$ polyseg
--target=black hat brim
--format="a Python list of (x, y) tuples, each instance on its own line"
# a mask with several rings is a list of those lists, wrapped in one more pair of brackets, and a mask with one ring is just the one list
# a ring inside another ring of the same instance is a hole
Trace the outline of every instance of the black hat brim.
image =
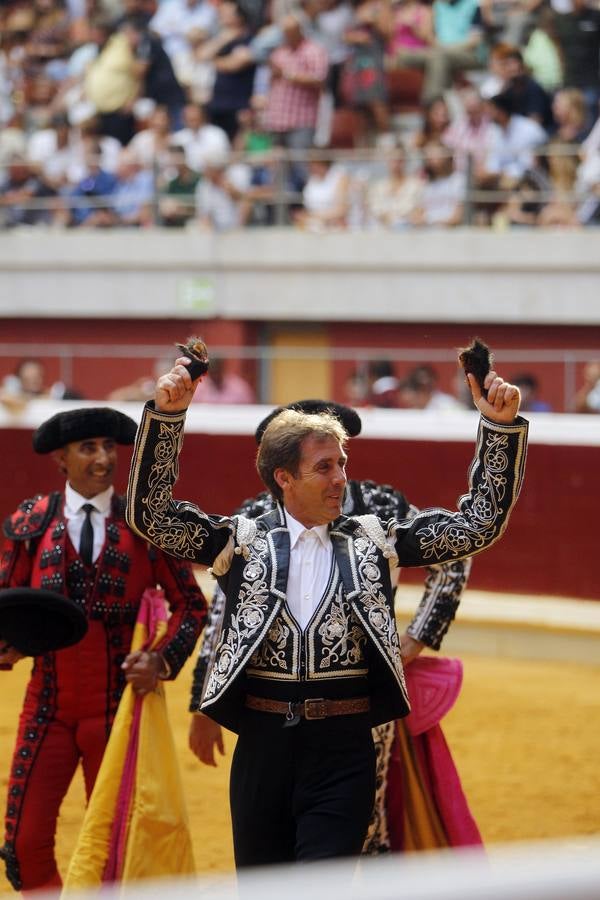
[(260, 422), (255, 432), (256, 443), (260, 444), (265, 430), (272, 420), (284, 410), (291, 409), (310, 414), (316, 414), (327, 412), (335, 416), (344, 427), (349, 437), (355, 437), (361, 432), (362, 424), (360, 417), (354, 409), (343, 404), (317, 399), (307, 399), (294, 402), (287, 405), (278, 407)]
[(64, 411), (56, 414), (40, 425), (33, 435), (33, 449), (40, 454), (46, 454), (72, 443), (85, 440), (89, 438), (110, 437), (120, 444), (134, 444), (137, 426), (134, 420), (117, 410), (109, 407), (82, 407), (72, 410)]
[(84, 611), (70, 598), (49, 590), (22, 587), (0, 590), (0, 639), (26, 656), (34, 656), (73, 645), (82, 639), (87, 632), (88, 624)]

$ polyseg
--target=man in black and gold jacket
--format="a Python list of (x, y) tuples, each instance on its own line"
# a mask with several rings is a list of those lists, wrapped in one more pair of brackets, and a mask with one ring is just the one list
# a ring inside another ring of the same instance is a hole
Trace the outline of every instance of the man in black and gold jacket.
[(223, 628), (201, 707), (202, 711), (239, 735), (231, 770), (231, 801), (236, 865), (242, 866), (360, 854), (373, 805), (376, 769), (370, 726), (404, 716), (409, 710), (394, 614), (392, 570), (397, 566), (420, 566), (460, 559), (482, 551), (501, 537), (519, 492), (524, 470), (527, 423), (517, 417), (520, 392), (492, 372), (486, 377), (487, 399), (472, 376), (468, 376), (475, 402), (482, 415), (468, 493), (461, 498), (458, 511), (430, 508), (409, 519), (341, 515), (346, 479), (345, 431), (336, 417), (288, 410), (276, 417), (264, 431), (256, 464), (262, 479), (278, 501), (276, 509), (259, 517), (207, 515), (192, 503), (173, 501), (185, 416), (195, 388), (186, 367), (188, 361), (181, 357), (171, 371), (158, 380), (154, 404), (147, 405), (138, 433), (130, 478), (127, 515), (130, 527), (162, 549), (179, 557), (211, 566), (227, 598)]

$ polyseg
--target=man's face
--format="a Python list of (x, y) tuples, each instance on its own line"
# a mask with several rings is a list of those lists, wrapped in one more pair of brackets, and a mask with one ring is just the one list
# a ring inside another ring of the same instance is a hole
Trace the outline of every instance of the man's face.
[(275, 470), (275, 477), (283, 492), (283, 502), (290, 514), (307, 528), (331, 522), (340, 515), (347, 481), (345, 469), (347, 457), (339, 442), (333, 437), (320, 438), (311, 434), (303, 441), (302, 450), (298, 471), (296, 476), (284, 469)]
[(117, 464), (117, 450), (116, 443), (113, 438), (105, 437), (97, 437), (67, 444), (56, 455), (59, 462), (64, 469), (69, 483), (81, 496), (89, 499), (106, 490), (113, 482)]

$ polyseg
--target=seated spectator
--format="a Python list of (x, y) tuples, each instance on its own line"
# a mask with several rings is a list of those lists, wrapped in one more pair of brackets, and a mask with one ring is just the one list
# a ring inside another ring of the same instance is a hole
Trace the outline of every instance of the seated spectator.
[(129, 143), (127, 149), (142, 167), (149, 168), (155, 166), (161, 170), (167, 162), (171, 137), (169, 114), (166, 106), (156, 106), (149, 118), (148, 127), (137, 132)]
[(108, 394), (107, 400), (111, 402), (132, 402), (137, 401), (145, 403), (147, 401), (154, 398), (156, 385), (156, 381), (165, 371), (169, 371), (178, 355), (174, 354), (158, 358), (154, 363), (152, 372), (137, 379), (131, 383), (115, 389)]
[(473, 87), (466, 87), (460, 91), (461, 113), (449, 125), (441, 136), (441, 140), (444, 145), (454, 152), (454, 162), (458, 171), (466, 171), (470, 158), (475, 174), (481, 169), (487, 156), (492, 134), (492, 123), (484, 101), (477, 90)]
[(380, 408), (399, 408), (400, 404), (399, 390), (400, 382), (396, 374), (394, 365), (390, 360), (383, 359), (370, 362), (368, 369), (368, 378), (369, 384), (368, 401), (370, 405)]
[(54, 210), (49, 199), (55, 196), (55, 191), (45, 183), (36, 170), (25, 158), (14, 156), (9, 160), (0, 195), (0, 226), (10, 228), (23, 225), (37, 225), (43, 223), (50, 224)]
[(278, 168), (280, 164), (278, 159), (279, 153), (274, 149), (272, 135), (264, 129), (264, 97), (255, 96), (249, 109), (238, 112), (239, 129), (232, 148), (246, 155), (246, 160), (251, 170), (251, 185), (248, 194), (252, 201), (252, 212), (249, 224), (264, 226), (273, 224), (275, 219), (274, 202)]
[(385, 0), (357, 0), (354, 11), (354, 21), (343, 38), (348, 46), (348, 55), (343, 67), (341, 90), (345, 104), (366, 113), (369, 118), (369, 123), (377, 133), (386, 133), (390, 131), (390, 113), (388, 103), (388, 93), (384, 67), (385, 51), (391, 35), (393, 22), (389, 3)]
[(533, 227), (540, 224), (540, 219), (550, 200), (552, 186), (547, 168), (535, 165), (524, 173), (512, 190), (506, 204), (500, 208), (493, 214), (492, 223), (496, 229), (501, 230), (506, 226), (528, 226)]
[(168, 165), (166, 171), (172, 174), (161, 188), (159, 199), (159, 214), (161, 224), (168, 227), (182, 227), (195, 216), (195, 191), (200, 178), (199, 173), (190, 168), (187, 162), (184, 149), (178, 146), (171, 148)]
[(406, 153), (400, 143), (388, 157), (388, 176), (372, 180), (367, 189), (366, 196), (366, 220), (368, 225), (380, 226), (391, 229), (401, 229), (410, 225), (410, 217), (419, 203), (424, 181), (419, 175), (409, 174), (406, 170)]
[(454, 164), (451, 152), (439, 142), (431, 142), (424, 147), (423, 154), (425, 181), (418, 204), (410, 217), (411, 224), (419, 226), (434, 226), (447, 227), (459, 225), (463, 221), (467, 184), (465, 174), (457, 170)]
[(505, 80), (503, 92), (511, 97), (514, 113), (535, 120), (548, 132), (553, 128), (552, 104), (549, 96), (543, 88), (526, 72), (521, 51), (517, 47), (504, 54), (503, 65)]
[(600, 413), (600, 362), (589, 362), (585, 367), (583, 375), (584, 380), (583, 384), (576, 394), (574, 403), (576, 412), (581, 413)]
[(548, 412), (552, 411), (551, 404), (539, 398), (539, 382), (534, 374), (527, 372), (516, 374), (510, 381), (518, 387), (521, 393), (521, 409), (526, 412)]
[(117, 186), (117, 175), (104, 170), (101, 164), (100, 145), (98, 140), (87, 145), (85, 159), (85, 175), (75, 186), (67, 192), (54, 218), (55, 224), (90, 227), (106, 227), (113, 224), (112, 207), (112, 196)]
[(516, 184), (528, 168), (532, 167), (535, 148), (544, 143), (547, 136), (541, 125), (532, 119), (515, 113), (513, 96), (505, 92), (488, 100), (488, 110), (494, 124), (492, 128), (489, 152), (484, 164), (486, 173), (507, 184)]
[(442, 141), (445, 134), (451, 123), (451, 118), (447, 103), (444, 97), (440, 96), (431, 99), (424, 104), (423, 109), (423, 119), (421, 128), (415, 133), (413, 145), (418, 148), (423, 148), (428, 142)]
[(203, 177), (196, 187), (195, 200), (196, 221), (203, 228), (210, 230), (223, 231), (242, 227), (247, 224), (251, 213), (252, 204), (247, 195), (251, 185), (251, 172), (249, 166), (242, 164), (228, 165), (227, 157), (218, 155), (206, 159)]
[(21, 412), (30, 400), (38, 398), (50, 397), (56, 399), (82, 399), (82, 395), (74, 389), (68, 387), (62, 382), (56, 382), (49, 386), (46, 385), (46, 370), (42, 361), (35, 358), (27, 358), (20, 361), (16, 367), (14, 373), (5, 376), (0, 386), (0, 402), (11, 412)]
[(481, 67), (480, 47), (482, 42), (482, 32), (479, 13), (478, 0), (434, 0), (433, 6), (434, 42), (432, 46), (402, 49), (394, 54), (392, 64), (401, 67), (417, 67), (425, 69), (425, 74), (422, 101), (426, 102), (443, 94), (451, 85), (454, 76), (461, 71)]
[(401, 402), (404, 407), (432, 411), (442, 411), (459, 409), (461, 405), (455, 397), (440, 390), (438, 386), (439, 376), (437, 372), (431, 365), (420, 365), (411, 370), (401, 384), (400, 389)]
[(36, 131), (29, 138), (27, 148), (27, 155), (30, 162), (36, 165), (43, 176), (45, 183), (53, 189), (58, 191), (73, 183), (77, 176), (81, 176), (80, 153), (71, 133), (69, 121), (64, 114), (57, 114), (51, 120), (50, 127)]
[(329, 159), (310, 160), (309, 167), (309, 176), (303, 189), (303, 207), (294, 214), (295, 225), (306, 230), (317, 231), (346, 227), (349, 208), (349, 199), (350, 177), (343, 167)]
[(196, 172), (203, 172), (206, 158), (216, 155), (226, 155), (230, 148), (230, 143), (226, 133), (222, 128), (207, 121), (205, 110), (199, 104), (186, 104), (183, 113), (184, 127), (173, 134), (171, 143), (184, 148), (187, 165)]
[(555, 127), (552, 134), (552, 139), (554, 143), (580, 145), (588, 133), (587, 124), (587, 115), (584, 96), (580, 90), (572, 88), (566, 88), (556, 92), (552, 102), (552, 108)]
[(142, 166), (129, 148), (124, 148), (121, 154), (117, 171), (117, 181), (112, 194), (112, 202), (110, 210), (113, 225), (131, 227), (148, 227), (154, 224), (154, 216), (153, 205), (155, 193), (154, 175), (152, 171)]
[(245, 379), (228, 368), (224, 360), (218, 357), (211, 357), (209, 370), (198, 385), (193, 398), (193, 402), (215, 404), (250, 404), (255, 402), (253, 390)]

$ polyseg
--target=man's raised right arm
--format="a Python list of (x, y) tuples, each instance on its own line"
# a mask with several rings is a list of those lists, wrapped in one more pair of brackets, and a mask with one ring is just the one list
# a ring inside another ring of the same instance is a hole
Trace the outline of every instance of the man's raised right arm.
[(127, 494), (127, 521), (132, 530), (160, 549), (174, 556), (210, 566), (226, 546), (232, 533), (231, 518), (207, 515), (195, 503), (173, 500), (173, 488), (178, 478), (180, 450), (182, 446), (186, 411), (192, 399), (197, 382), (192, 382), (185, 364), (187, 358), (179, 358), (171, 371), (157, 380), (155, 400), (146, 403), (138, 430), (131, 464)]

